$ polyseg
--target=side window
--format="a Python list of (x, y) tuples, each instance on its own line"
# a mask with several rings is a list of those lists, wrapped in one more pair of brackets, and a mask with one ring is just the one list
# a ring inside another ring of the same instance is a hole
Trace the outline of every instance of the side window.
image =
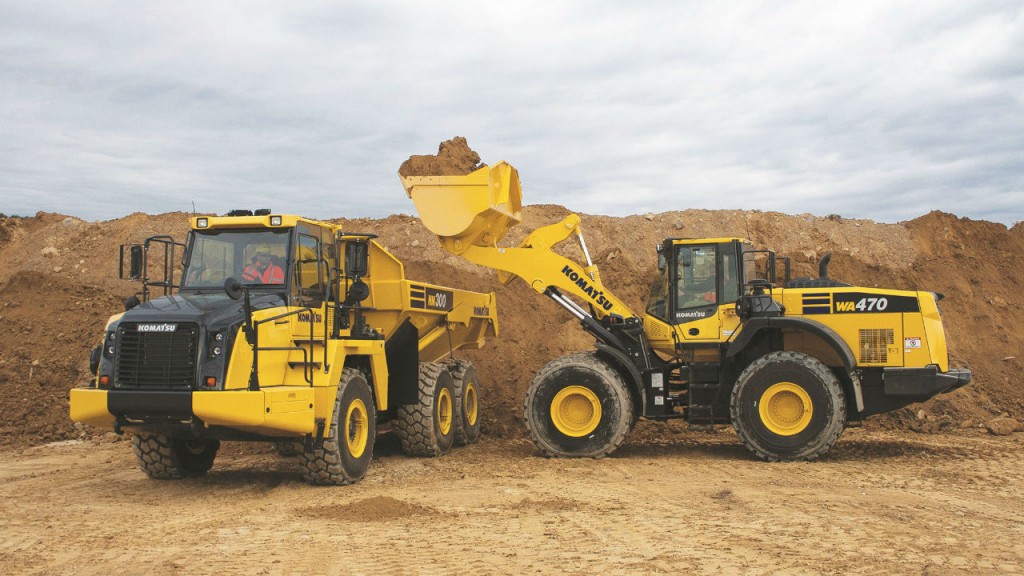
[(722, 258), (722, 294), (721, 300), (722, 304), (735, 302), (740, 297), (740, 289), (739, 270), (737, 266), (737, 259), (734, 253), (723, 253)]
[(327, 263), (326, 267), (323, 271), (324, 277), (323, 281), (327, 290), (331, 290), (331, 300), (338, 301), (338, 274), (337, 270), (338, 266), (338, 256), (337, 243), (333, 233), (330, 229), (322, 228), (321, 238), (322, 254)]
[(321, 263), (321, 245), (318, 231), (315, 236), (300, 230), (297, 236), (295, 259), (295, 277), (294, 281), (295, 293), (298, 298), (298, 303), (308, 306), (318, 306), (323, 302), (326, 285), (323, 276), (323, 267)]
[(668, 318), (669, 278), (668, 266), (665, 266), (654, 280), (648, 298), (648, 304), (646, 310), (647, 314), (663, 320)]
[(677, 252), (678, 265), (677, 308), (682, 309), (709, 306), (718, 303), (716, 287), (717, 269), (717, 263), (716, 250), (714, 246), (683, 246)]

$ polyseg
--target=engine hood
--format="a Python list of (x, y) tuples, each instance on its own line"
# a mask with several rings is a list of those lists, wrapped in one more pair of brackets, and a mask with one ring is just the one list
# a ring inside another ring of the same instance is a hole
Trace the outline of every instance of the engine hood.
[[(178, 294), (152, 299), (126, 312), (119, 321), (124, 322), (194, 322), (204, 326), (225, 326), (243, 320), (243, 304), (241, 300), (233, 300), (224, 293), (218, 294)], [(262, 294), (252, 296), (250, 301), (253, 309), (258, 310), (285, 305), (285, 299), (279, 294)]]

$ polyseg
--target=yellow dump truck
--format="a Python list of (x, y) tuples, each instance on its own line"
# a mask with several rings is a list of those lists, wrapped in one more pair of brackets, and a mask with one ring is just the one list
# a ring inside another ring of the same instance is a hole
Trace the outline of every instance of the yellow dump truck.
[[(652, 285), (645, 316), (639, 316), (605, 287), (583, 239), (577, 214), (534, 231), (517, 247), (502, 247), (497, 244), (521, 218), (521, 191), (517, 171), (504, 161), (463, 176), (403, 176), (403, 184), (427, 228), (437, 235), (444, 249), (497, 271), (504, 283), (517, 277), (568, 310), (596, 340), (595, 349), (552, 360), (531, 382), (524, 401), (525, 420), (534, 443), (544, 455), (600, 457), (615, 451), (639, 417), (660, 420), (683, 418), (695, 423), (731, 423), (746, 447), (765, 460), (809, 460), (826, 453), (847, 423), (927, 399), (969, 383), (971, 371), (950, 367), (938, 302), (943, 296), (934, 292), (857, 287), (828, 278), (825, 258), (817, 278), (789, 279), (788, 261), (741, 238), (666, 238), (657, 248), (659, 272)], [(586, 262), (583, 266), (552, 251), (553, 246), (576, 235)]]
[(211, 468), (221, 440), (275, 441), (282, 453), (298, 455), (305, 479), (314, 484), (347, 484), (363, 478), (372, 457), (377, 424), (391, 422), (407, 454), (438, 456), (454, 445), (475, 442), (480, 432), (480, 386), (471, 362), (455, 359), (454, 350), (481, 347), (498, 329), (494, 293), (476, 293), (405, 279), (403, 264), (368, 234), (348, 232), (333, 224), (259, 210), (235, 211), (224, 217), (194, 217), (185, 243), (161, 235), (129, 248), (129, 277), (142, 281), (142, 293), (126, 301), (126, 311), (111, 317), (90, 361), (95, 378), (88, 387), (72, 389), (70, 399), (71, 420), (132, 433), (138, 464), (150, 477), (166, 479), (202, 475)]

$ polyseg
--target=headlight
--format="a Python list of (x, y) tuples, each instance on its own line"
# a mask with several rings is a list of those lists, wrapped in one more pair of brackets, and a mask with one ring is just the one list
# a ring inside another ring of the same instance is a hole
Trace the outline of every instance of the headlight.
[(109, 359), (114, 355), (115, 351), (115, 347), (116, 333), (113, 331), (107, 331), (103, 347), (104, 355)]

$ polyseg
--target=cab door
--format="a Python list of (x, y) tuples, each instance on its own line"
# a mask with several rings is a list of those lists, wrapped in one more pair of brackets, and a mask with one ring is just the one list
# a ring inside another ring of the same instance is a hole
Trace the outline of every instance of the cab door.
[(700, 245), (678, 245), (675, 254), (676, 283), (675, 287), (674, 318), (677, 333), (682, 341), (709, 342), (718, 342), (728, 338), (738, 324), (738, 318), (735, 313), (735, 303), (740, 293), (740, 283), (737, 253), (732, 242)]

